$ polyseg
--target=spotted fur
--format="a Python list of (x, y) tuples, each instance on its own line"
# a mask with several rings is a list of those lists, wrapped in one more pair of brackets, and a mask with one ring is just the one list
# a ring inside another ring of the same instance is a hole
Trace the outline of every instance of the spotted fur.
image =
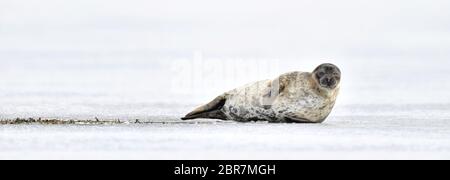
[[(315, 123), (321, 123), (326, 119), (333, 109), (339, 91), (340, 71), (335, 65), (324, 64), (318, 67), (313, 73), (303, 72), (292, 72), (284, 74), (273, 80), (265, 80), (249, 84), (226, 93), (220, 96), (210, 103), (199, 108), (182, 119), (209, 118), (213, 118), (227, 120), (232, 120), (244, 122), (253, 121), (286, 122)], [(316, 78), (316, 73), (320, 71), (321, 66), (325, 69), (329, 67), (336, 68), (339, 73), (339, 78), (336, 85), (331, 88), (324, 88), (320, 83), (320, 78)]]

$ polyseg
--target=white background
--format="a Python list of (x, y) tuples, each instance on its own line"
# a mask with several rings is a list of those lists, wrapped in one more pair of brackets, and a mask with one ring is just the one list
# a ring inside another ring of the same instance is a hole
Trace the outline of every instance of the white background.
[[(317, 125), (226, 124), (200, 125), (205, 128), (198, 132), (196, 126), (172, 126), (116, 127), (123, 136), (117, 136), (108, 130), (115, 127), (92, 126), (82, 127), (0, 126), (0, 149), (2, 158), (20, 158), (23, 151), (40, 147), (36, 154), (30, 153), (31, 158), (51, 158), (60, 151), (65, 158), (95, 158), (99, 151), (107, 151), (112, 155), (104, 158), (118, 158), (129, 152), (139, 151), (134, 158), (186, 158), (195, 151), (199, 158), (215, 158), (218, 152), (225, 158), (321, 158), (320, 152), (330, 154), (329, 158), (350, 157), (355, 152), (362, 158), (448, 158), (450, 149), (449, 123), (450, 115), (449, 79), (450, 75), (450, 2), (443, 0), (418, 0), (370, 1), (352, 0), (276, 1), (262, 0), (230, 1), (184, 0), (153, 1), (83, 0), (78, 1), (60, 0), (1, 0), (0, 5), (0, 119), (36, 117), (67, 119), (111, 119), (177, 122), (179, 118), (193, 108), (210, 100), (220, 93), (253, 81), (274, 77), (289, 70), (310, 71), (322, 62), (333, 62), (343, 70), (342, 91), (335, 109), (325, 124)], [(131, 141), (142, 145), (135, 148), (114, 149), (117, 143), (127, 144)], [(165, 155), (142, 153), (161, 150), (159, 143), (166, 144)], [(61, 149), (67, 149), (77, 153), (73, 156), (64, 156)], [(243, 137), (249, 138), (242, 144), (237, 140)], [(92, 146), (101, 142), (104, 148)], [(263, 133), (266, 140), (257, 140)], [(240, 137), (231, 135), (237, 131)]]

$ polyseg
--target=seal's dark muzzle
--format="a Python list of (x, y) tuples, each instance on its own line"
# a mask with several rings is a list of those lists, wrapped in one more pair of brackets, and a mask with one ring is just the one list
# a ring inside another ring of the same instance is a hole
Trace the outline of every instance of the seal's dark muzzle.
[(320, 79), (320, 83), (322, 87), (331, 88), (329, 89), (335, 88), (337, 83), (335, 82), (337, 82), (335, 78), (330, 76), (325, 76)]

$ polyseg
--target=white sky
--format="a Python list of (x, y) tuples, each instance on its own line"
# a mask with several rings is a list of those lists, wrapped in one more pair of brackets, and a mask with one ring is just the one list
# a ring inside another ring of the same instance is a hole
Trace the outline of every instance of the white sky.
[(414, 57), (420, 58), (427, 57), (441, 58), (450, 57), (450, 1), (442, 0), (386, 0), (372, 1), (350, 0), (335, 1), (331, 0), (304, 0), (300, 1), (276, 0), (234, 0), (222, 1), (200, 0), (160, 0), (156, 1), (136, 0), (81, 0), (77, 1), (65, 0), (1, 0), (0, 5), (0, 45), (0, 50), (9, 51), (166, 51), (181, 53), (191, 52), (198, 50), (218, 55), (247, 54), (279, 57), (284, 56), (323, 58), (333, 57), (398, 56), (407, 58)]
[[(371, 1), (353, 0), (311, 0), (307, 1), (265, 0), (233, 0), (223, 1), (201, 0), (161, 0), (155, 1), (139, 0), (0, 0), (0, 97), (9, 97), (8, 93), (22, 93), (17, 97), (40, 103), (41, 94), (82, 94), (84, 98), (92, 94), (100, 94), (110, 98), (137, 99), (149, 100), (175, 98), (173, 89), (187, 94), (187, 100), (192, 100), (196, 91), (201, 103), (226, 90), (260, 79), (272, 78), (282, 73), (295, 70), (312, 71), (319, 63), (328, 62), (337, 64), (345, 74), (340, 101), (345, 104), (421, 102), (450, 102), (447, 97), (449, 84), (443, 84), (449, 76), (450, 40), (450, 1), (446, 0), (388, 0)], [(180, 59), (192, 59), (194, 52), (202, 52), (204, 57), (204, 67), (180, 63)], [(58, 107), (59, 96), (54, 101), (48, 103)], [(262, 59), (273, 60), (263, 64)], [(17, 107), (12, 102), (9, 107)], [(10, 101), (18, 102), (17, 98)], [(74, 100), (80, 99), (77, 95)]]

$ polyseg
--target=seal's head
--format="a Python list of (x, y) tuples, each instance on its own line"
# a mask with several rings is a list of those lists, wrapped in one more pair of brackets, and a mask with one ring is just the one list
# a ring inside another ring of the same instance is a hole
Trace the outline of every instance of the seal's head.
[(341, 77), (341, 73), (340, 69), (336, 66), (332, 64), (328, 63), (319, 66), (314, 70), (312, 74), (314, 79), (317, 83), (321, 89), (332, 90), (333, 90), (339, 87), (339, 85)]

